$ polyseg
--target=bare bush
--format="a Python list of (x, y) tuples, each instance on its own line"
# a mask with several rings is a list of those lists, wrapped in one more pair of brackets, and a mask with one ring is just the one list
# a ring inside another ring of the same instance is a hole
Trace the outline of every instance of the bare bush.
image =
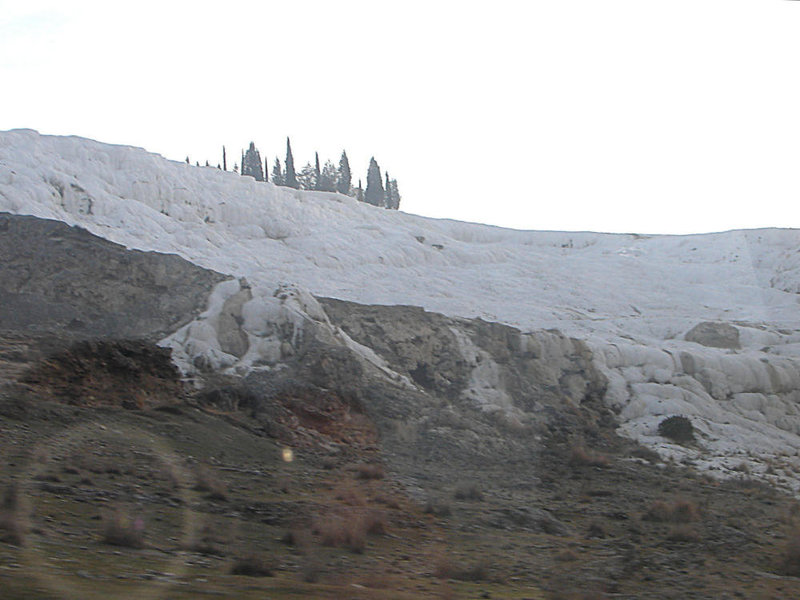
[(657, 501), (652, 504), (644, 515), (643, 519), (656, 522), (689, 523), (700, 520), (700, 510), (694, 502), (684, 499), (678, 499), (671, 502)]
[(140, 516), (132, 520), (122, 509), (118, 509), (113, 513), (106, 516), (104, 526), (102, 541), (107, 544), (124, 547), (135, 548), (142, 548), (145, 546), (144, 535), (144, 521)]
[(361, 464), (356, 467), (357, 478), (367, 480), (376, 479), (383, 479), (385, 476), (385, 472), (383, 466), (378, 464)]
[(195, 471), (195, 476), (196, 482), (194, 488), (195, 491), (206, 492), (209, 499), (223, 501), (227, 500), (227, 487), (224, 482), (220, 480), (212, 470), (207, 465), (198, 465)]
[(569, 464), (575, 467), (580, 466), (588, 466), (605, 468), (610, 465), (609, 459), (604, 455), (589, 451), (583, 446), (573, 446), (570, 451)]
[(782, 560), (779, 569), (783, 574), (791, 576), (800, 576), (800, 530), (795, 530), (788, 536), (788, 540), (784, 549)]
[(453, 497), (458, 500), (465, 500), (482, 501), (484, 497), (482, 491), (476, 482), (461, 482), (456, 487), (453, 494)]
[(274, 576), (274, 566), (270, 560), (263, 556), (258, 554), (250, 554), (245, 556), (239, 557), (235, 560), (231, 568), (231, 574), (236, 575), (240, 575), (254, 577), (270, 577)]

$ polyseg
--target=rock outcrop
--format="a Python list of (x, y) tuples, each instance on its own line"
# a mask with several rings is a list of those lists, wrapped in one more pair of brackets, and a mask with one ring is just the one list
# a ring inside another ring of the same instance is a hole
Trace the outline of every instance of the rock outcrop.
[(205, 307), (211, 288), (227, 277), (197, 266), (177, 256), (131, 250), (61, 222), (0, 213), (0, 330), (29, 332), (60, 331), (79, 338), (104, 337), (128, 337), (157, 341), (192, 319)]
[(695, 342), (708, 347), (734, 349), (740, 349), (739, 329), (727, 323), (713, 322), (701, 322), (685, 334), (685, 339), (691, 342)]

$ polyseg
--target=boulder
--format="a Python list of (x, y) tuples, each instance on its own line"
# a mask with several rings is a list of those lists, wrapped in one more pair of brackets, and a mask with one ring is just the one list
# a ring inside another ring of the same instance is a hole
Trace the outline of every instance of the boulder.
[(727, 323), (715, 322), (701, 322), (686, 333), (685, 337), (686, 341), (695, 342), (708, 347), (731, 349), (738, 349), (741, 347), (739, 337), (739, 332), (737, 328)]

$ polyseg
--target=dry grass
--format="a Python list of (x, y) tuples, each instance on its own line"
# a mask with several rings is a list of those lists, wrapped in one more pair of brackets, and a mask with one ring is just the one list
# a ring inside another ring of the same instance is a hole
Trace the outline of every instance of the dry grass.
[(113, 513), (106, 516), (104, 526), (102, 541), (107, 544), (124, 547), (135, 548), (142, 548), (145, 546), (144, 535), (144, 521), (140, 518), (131, 519), (124, 511), (118, 509)]

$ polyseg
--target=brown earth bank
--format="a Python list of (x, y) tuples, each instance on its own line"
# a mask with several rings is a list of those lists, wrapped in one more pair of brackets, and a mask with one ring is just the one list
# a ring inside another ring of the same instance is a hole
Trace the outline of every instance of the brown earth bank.
[[(587, 409), (578, 407), (565, 427), (539, 432), (460, 407), (456, 424), (437, 420), (429, 429), (452, 428), (450, 435), (429, 435), (422, 424), (386, 426), (379, 404), (371, 405), (366, 390), (358, 400), (345, 390), (302, 381), (283, 382), (260, 394), (243, 382), (219, 378), (200, 391), (131, 404), (129, 398), (152, 398), (160, 380), (128, 376), (164, 363), (164, 350), (140, 345), (125, 361), (121, 380), (107, 364), (109, 351), (120, 347), (105, 342), (90, 344), (27, 364), (24, 373), (36, 373), (36, 384), (6, 384), (0, 399), (3, 504), (0, 525), (0, 581), (6, 598), (121, 597), (194, 597), (208, 594), (228, 597), (421, 598), (797, 598), (800, 580), (794, 577), (800, 558), (795, 530), (800, 514), (798, 502), (747, 477), (721, 484), (683, 465), (661, 463), (654, 455), (622, 439)], [(491, 451), (480, 445), (481, 460), (465, 460), (448, 441), (477, 431), (499, 440)], [(71, 359), (92, 367), (92, 383), (106, 376), (108, 385), (62, 387)], [(104, 401), (86, 400), (91, 392)]]

